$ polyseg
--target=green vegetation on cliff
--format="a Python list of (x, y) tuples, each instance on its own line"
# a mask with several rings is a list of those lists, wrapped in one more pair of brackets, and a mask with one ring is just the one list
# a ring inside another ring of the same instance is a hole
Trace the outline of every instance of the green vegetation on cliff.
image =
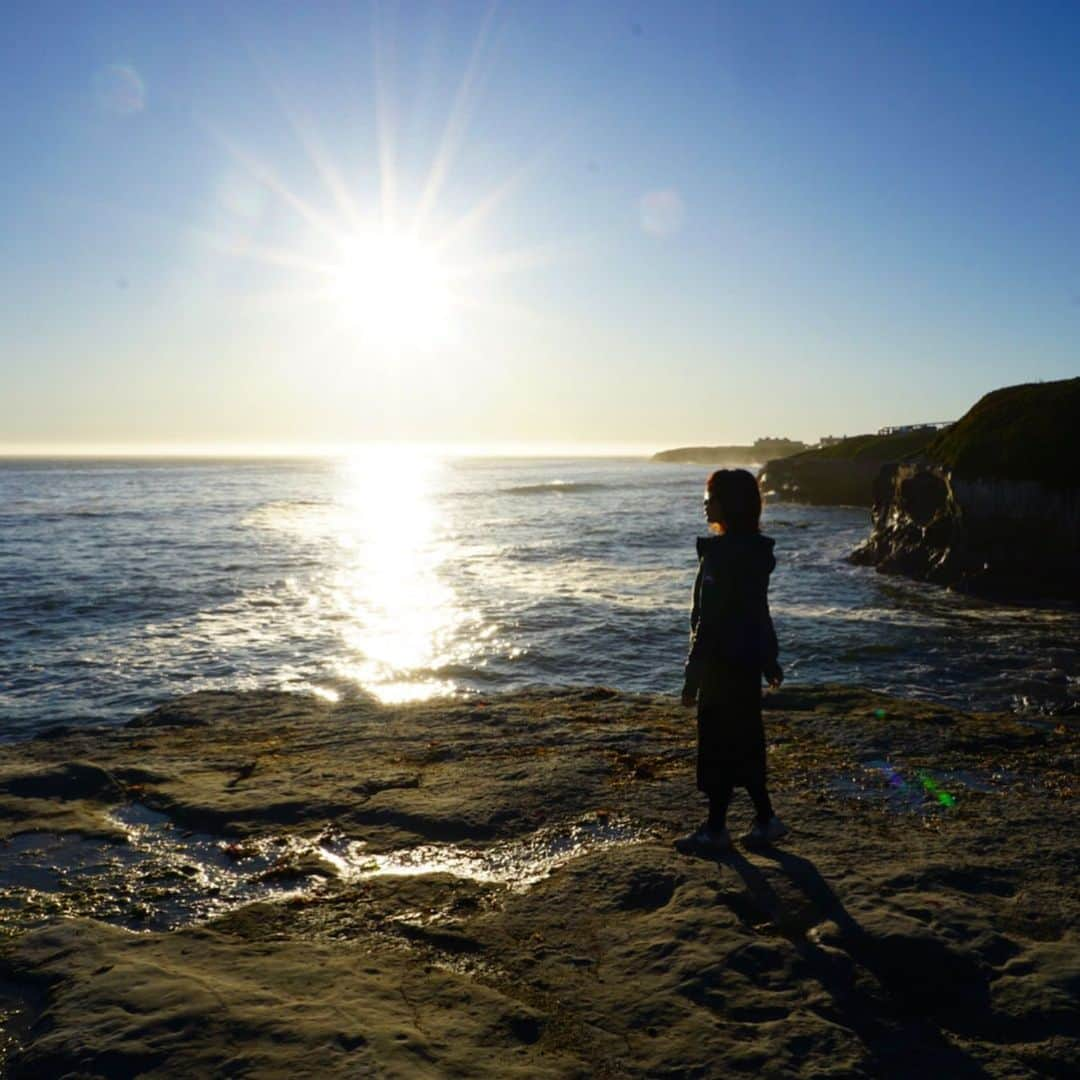
[(785, 438), (759, 438), (751, 445), (684, 447), (661, 451), (653, 455), (652, 461), (672, 463), (697, 464), (735, 465), (761, 464), (768, 460), (786, 457), (808, 449), (806, 443)]
[(1080, 427), (1080, 378), (1050, 382), (1025, 384), (999, 389), (984, 396), (957, 422), (937, 435), (927, 448), (927, 457), (954, 470), (957, 475), (970, 479), (995, 479), (1017, 481), (1038, 481), (1051, 488), (1077, 486), (1077, 432)]
[(873, 502), (874, 479), (883, 464), (902, 461), (922, 453), (937, 433), (933, 427), (884, 435), (865, 434), (850, 437), (832, 445), (813, 449), (784, 458), (767, 462), (760, 478), (764, 488), (772, 497), (810, 504), (871, 506)]
[(935, 429), (928, 428), (885, 435), (865, 434), (848, 437), (832, 445), (805, 451), (792, 457), (792, 461), (810, 459), (833, 459), (859, 461), (897, 461), (920, 452), (932, 441), (937, 433)]

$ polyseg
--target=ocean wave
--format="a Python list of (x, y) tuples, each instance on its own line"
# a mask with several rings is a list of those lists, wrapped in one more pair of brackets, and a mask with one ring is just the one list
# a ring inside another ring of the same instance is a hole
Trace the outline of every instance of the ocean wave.
[[(276, 467), (143, 473), (134, 467), (105, 481), (97, 469), (74, 469), (46, 492), (42, 477), (0, 472), (0, 741), (71, 715), (120, 722), (162, 700), (199, 689), (330, 687), (337, 691), (426, 695), (435, 684), (462, 692), (598, 682), (630, 691), (670, 692), (685, 657), (687, 615), (696, 565), (692, 540), (702, 526), (699, 482), (706, 471), (690, 467), (589, 461), (487, 462), (448, 469), (403, 492), (388, 481), (386, 514), (375, 514), (353, 475)], [(904, 693), (988, 709), (1074, 709), (1080, 686), (1075, 647), (1080, 621), (1075, 613), (1002, 608), (922, 584), (883, 577), (841, 558), (865, 533), (865, 511), (786, 505), (764, 524), (779, 534), (771, 600), (786, 671), (802, 680), (891, 686)], [(62, 514), (126, 516), (126, 521), (57, 521)]]
[(585, 493), (608, 489), (611, 485), (603, 483), (555, 480), (541, 483), (514, 486), (502, 489), (500, 494), (517, 495), (535, 495)]
[(63, 509), (47, 508), (9, 509), (0, 513), (0, 523), (13, 526), (24, 525), (31, 526), (73, 519), (99, 519), (104, 518), (115, 519), (126, 518), (133, 519), (147, 516), (147, 512), (141, 509), (115, 508), (79, 508)]

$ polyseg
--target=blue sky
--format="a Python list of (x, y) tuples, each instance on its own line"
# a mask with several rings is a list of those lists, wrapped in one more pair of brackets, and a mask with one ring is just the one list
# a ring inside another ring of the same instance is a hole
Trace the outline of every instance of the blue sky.
[[(656, 445), (747, 440), (766, 433), (810, 437), (958, 416), (981, 394), (1003, 384), (1076, 375), (1080, 317), (1080, 74), (1080, 9), (1067, 3), (462, 3), (8, 4), (0, 44), (0, 253), (0, 446), (305, 445), (374, 440), (587, 442)], [(377, 248), (402, 265), (391, 281), (341, 255), (370, 240), (373, 221), (391, 237)], [(426, 278), (453, 281), (437, 304)], [(404, 248), (428, 188), (427, 215)], [(498, 191), (485, 214), (466, 216)]]

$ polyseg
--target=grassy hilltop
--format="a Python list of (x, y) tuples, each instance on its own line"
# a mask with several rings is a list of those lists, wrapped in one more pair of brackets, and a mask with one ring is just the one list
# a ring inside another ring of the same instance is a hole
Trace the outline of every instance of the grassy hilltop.
[(759, 438), (751, 445), (684, 447), (661, 451), (653, 455), (652, 461), (670, 463), (727, 465), (731, 466), (760, 464), (768, 460), (784, 458), (808, 449), (807, 444), (800, 441), (783, 438)]
[(762, 475), (765, 484), (777, 497), (812, 503), (847, 503), (870, 506), (874, 481), (882, 464), (917, 462), (944, 466), (965, 480), (981, 479), (1019, 482), (1033, 481), (1058, 490), (1076, 486), (1079, 473), (1076, 432), (1080, 425), (1080, 377), (1067, 380), (1017, 385), (996, 390), (979, 399), (960, 420), (940, 431), (929, 428), (884, 435), (865, 434), (845, 438), (835, 445), (812, 449), (768, 462)]
[(787, 459), (794, 462), (803, 459), (826, 460), (846, 460), (862, 462), (899, 460), (921, 452), (929, 445), (937, 433), (933, 428), (887, 435), (865, 434), (848, 437), (833, 445), (804, 451)]
[(1080, 490), (1076, 432), (1080, 419), (1080, 379), (1008, 387), (983, 396), (959, 421), (937, 435), (917, 458), (883, 466), (874, 483), (875, 499), (871, 537), (852, 555), (854, 561), (876, 567), (881, 572), (898, 573), (1007, 602), (1073, 604), (1080, 602)]
[(761, 477), (763, 487), (776, 498), (821, 505), (861, 505), (869, 507), (872, 503), (874, 479), (883, 464), (906, 459), (923, 452), (936, 435), (936, 430), (928, 428), (907, 432), (900, 432), (887, 435), (866, 434), (848, 437), (833, 445), (809, 450), (767, 463)]
[(1078, 446), (1077, 431), (1080, 426), (1080, 378), (1050, 382), (1022, 384), (993, 391), (980, 399), (958, 422), (938, 434), (926, 448), (926, 456), (968, 479), (999, 479), (1017, 481), (1037, 481), (1049, 487), (1062, 488), (1077, 485)]

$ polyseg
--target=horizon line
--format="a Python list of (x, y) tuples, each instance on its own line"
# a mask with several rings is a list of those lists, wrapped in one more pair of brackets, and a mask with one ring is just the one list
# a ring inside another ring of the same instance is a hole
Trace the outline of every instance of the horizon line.
[(494, 440), (483, 442), (431, 442), (415, 440), (380, 440), (365, 442), (321, 444), (228, 443), (214, 444), (184, 443), (106, 443), (0, 444), (0, 460), (101, 459), (336, 459), (375, 454), (399, 453), (438, 457), (550, 457), (554, 456), (607, 457), (623, 456), (648, 457), (670, 446), (653, 443), (604, 442), (600, 441)]

